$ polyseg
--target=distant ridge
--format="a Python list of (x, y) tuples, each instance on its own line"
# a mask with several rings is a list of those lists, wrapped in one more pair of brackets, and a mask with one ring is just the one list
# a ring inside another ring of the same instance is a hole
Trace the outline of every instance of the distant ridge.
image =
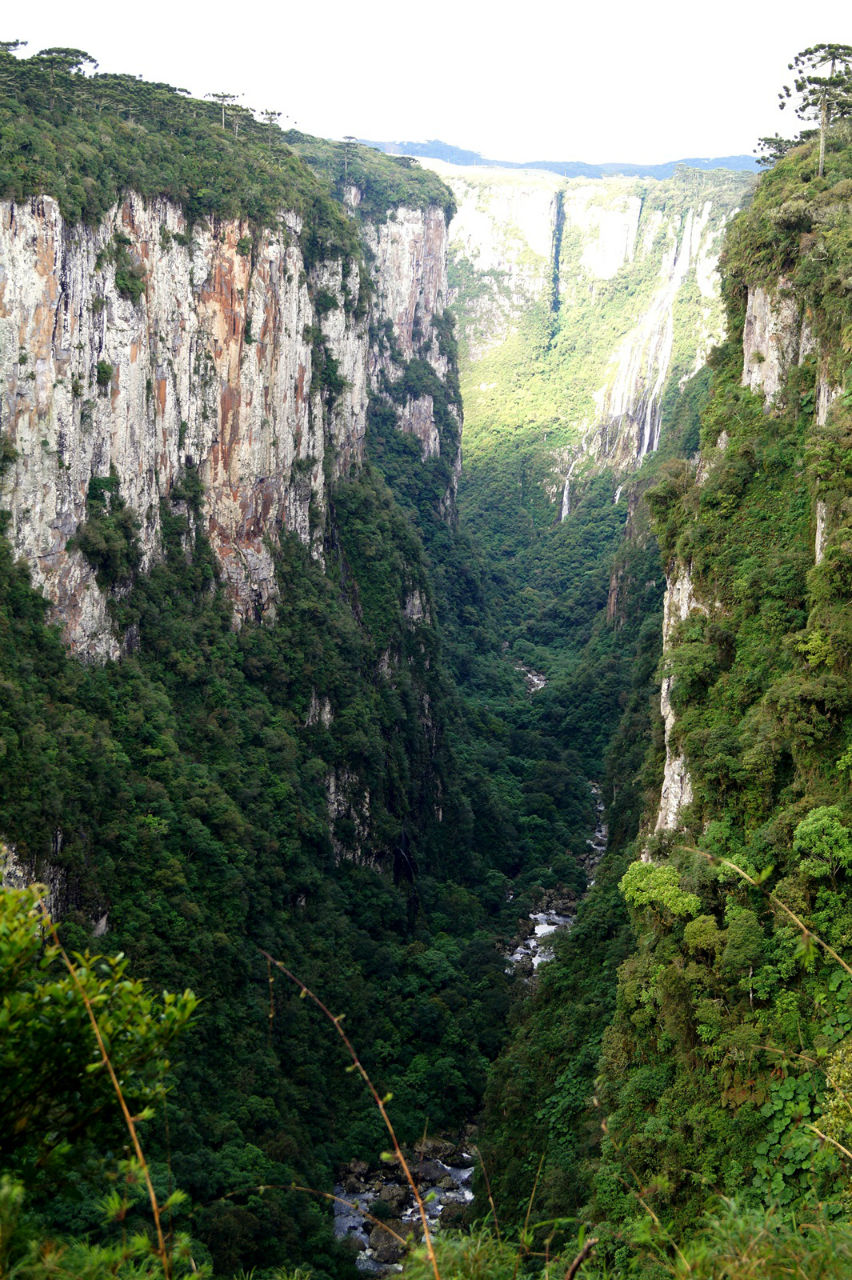
[(391, 155), (433, 158), (461, 166), (487, 166), (514, 169), (530, 168), (547, 170), (566, 177), (602, 178), (608, 176), (623, 176), (663, 178), (672, 177), (679, 166), (702, 170), (725, 169), (737, 171), (755, 172), (759, 169), (755, 157), (746, 155), (700, 158), (693, 157), (674, 160), (657, 165), (613, 162), (594, 164), (577, 161), (534, 160), (523, 162), (513, 162), (485, 158), (475, 151), (467, 150), (436, 140), (421, 142), (393, 142), (358, 139), (364, 144)]

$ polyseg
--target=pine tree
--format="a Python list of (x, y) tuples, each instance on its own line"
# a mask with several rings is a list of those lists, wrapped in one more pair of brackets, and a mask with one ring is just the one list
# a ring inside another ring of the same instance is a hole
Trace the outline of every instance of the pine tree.
[(793, 86), (784, 85), (779, 95), (781, 109), (785, 108), (788, 101), (797, 95), (796, 115), (803, 120), (819, 119), (820, 140), (818, 178), (824, 177), (825, 143), (828, 126), (836, 120), (852, 114), (852, 46), (821, 43), (798, 53), (788, 67), (795, 75)]

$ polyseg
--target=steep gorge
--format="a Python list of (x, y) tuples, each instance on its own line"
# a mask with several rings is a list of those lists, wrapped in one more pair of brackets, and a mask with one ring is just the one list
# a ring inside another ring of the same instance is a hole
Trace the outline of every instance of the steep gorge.
[[(381, 1149), (381, 1128), (294, 992), (273, 991), (263, 950), (283, 959), (348, 1015), (365, 1060), (397, 1094), (399, 1134), (410, 1141), (429, 1123), (452, 1131), (476, 1111), (488, 1061), (499, 1048), (507, 979), (492, 939), (499, 927), (513, 831), (475, 753), (442, 649), (427, 541), (440, 548), (453, 572), (461, 410), (446, 293), (447, 189), (406, 165), (320, 143), (314, 172), (296, 154), (313, 140), (222, 128), (215, 108), (133, 80), (130, 108), (122, 79), (43, 71), (37, 59), (17, 62), (4, 52), (3, 129), (26, 131), (12, 171), (3, 170), (0, 329), (3, 537), (0, 547), (0, 643), (4, 673), (0, 812), (4, 881), (47, 880), (67, 944), (123, 950), (155, 988), (193, 986), (203, 1003), (178, 1065), (169, 1110), (148, 1133), (148, 1157), (190, 1194), (194, 1239), (219, 1274), (309, 1260), (319, 1276), (349, 1271), (350, 1256), (333, 1242), (330, 1220), (290, 1183), (331, 1187), (337, 1161)], [(60, 1130), (4, 1129), (3, 1154), (44, 1231), (79, 1235), (101, 1229), (99, 1199), (120, 1134), (107, 1122), (99, 1142), (66, 1148)], [(65, 168), (51, 172), (51, 137), (60, 132)], [(134, 188), (121, 179), (127, 157), (133, 158)]]
[(451, 283), (461, 324), (461, 372), (466, 415), (466, 483), (479, 520), (488, 528), (487, 509), (496, 492), (495, 470), (528, 471), (521, 500), (500, 488), (502, 504), (510, 503), (514, 521), (529, 516), (541, 527), (570, 510), (570, 482), (604, 466), (626, 475), (659, 446), (662, 413), (671, 413), (680, 387), (700, 368), (710, 347), (722, 336), (723, 320), (715, 267), (727, 222), (748, 194), (752, 179), (725, 171), (705, 173), (684, 169), (665, 181), (635, 179), (565, 180), (544, 172), (471, 169), (427, 161), (452, 187), (459, 208), (451, 227)]
[[(454, 280), (462, 322), (462, 380), (471, 404), (470, 472), (460, 480), (460, 402), (447, 273), (449, 191), (410, 163), (245, 122), (230, 137), (216, 109), (136, 82), (129, 112), (110, 77), (59, 76), (68, 112), (39, 64), (15, 72), (28, 111), (77, 137), (68, 169), (33, 185), (28, 131), (0, 218), (3, 537), (0, 541), (0, 834), (6, 879), (47, 878), (65, 942), (124, 950), (151, 983), (195, 987), (203, 1002), (176, 1069), (168, 1111), (148, 1131), (154, 1176), (187, 1189), (194, 1247), (219, 1276), (309, 1263), (318, 1277), (351, 1275), (352, 1261), (303, 1187), (330, 1188), (341, 1162), (382, 1149), (382, 1125), (267, 955), (282, 959), (339, 1011), (374, 1078), (391, 1091), (399, 1136), (412, 1144), (428, 1129), (459, 1137), (486, 1095), (482, 1146), (503, 1222), (523, 1222), (533, 1182), (560, 1248), (568, 1214), (595, 1222), (602, 1268), (639, 1270), (635, 1182), (683, 1245), (717, 1193), (788, 1214), (844, 1212), (837, 1160), (807, 1129), (816, 1120), (845, 1144), (846, 981), (813, 950), (817, 932), (842, 952), (850, 931), (843, 884), (852, 863), (848, 818), (848, 135), (836, 134), (824, 182), (813, 183), (811, 148), (787, 157), (728, 229), (723, 267), (729, 335), (698, 370), (720, 315), (711, 267), (745, 180), (681, 172), (670, 184), (577, 183), (515, 174), (498, 200), (493, 174), (460, 177)], [(4, 1160), (27, 1197), (26, 1232), (95, 1237), (118, 1131), (105, 1123), (73, 1151), (62, 1126), (19, 1125), (13, 1108), (0, 1133)], [(545, 900), (583, 904), (531, 989), (506, 972), (505, 949), (519, 922)], [(134, 190), (120, 176), (140, 128), (160, 137), (165, 105), (192, 182), (136, 161)], [(606, 799), (610, 844), (587, 894), (586, 857), (600, 794)], [(95, 192), (87, 111), (109, 160)], [(21, 128), (22, 111), (0, 100), (3, 127)], [(239, 198), (209, 175), (236, 172)], [(778, 901), (806, 920), (797, 939)], [(746, 876), (732, 881), (720, 860), (734, 858)]]

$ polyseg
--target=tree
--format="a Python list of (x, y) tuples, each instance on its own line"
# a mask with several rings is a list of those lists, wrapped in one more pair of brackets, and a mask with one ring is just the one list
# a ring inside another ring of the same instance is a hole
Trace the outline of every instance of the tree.
[(121, 1126), (120, 1112), (107, 1071), (99, 1058), (86, 1001), (94, 1011), (125, 1096), (139, 1112), (161, 1097), (167, 1067), (166, 1046), (187, 1022), (197, 1004), (193, 995), (152, 997), (140, 982), (129, 979), (125, 957), (75, 956), (73, 975), (66, 967), (59, 946), (43, 941), (44, 921), (36, 888), (0, 893), (0, 1159), (6, 1167), (19, 1165), (24, 1151), (29, 1153), (24, 1165), (43, 1164), (57, 1151), (64, 1162), (69, 1156), (68, 1138), (104, 1138)]
[(771, 168), (796, 145), (795, 140), (783, 138), (777, 132), (776, 135), (761, 137), (755, 150), (758, 163), (761, 167)]
[(818, 177), (824, 177), (826, 131), (831, 123), (852, 113), (852, 46), (821, 43), (798, 53), (788, 67), (795, 75), (793, 86), (784, 85), (779, 95), (780, 108), (784, 109), (795, 93), (799, 101), (795, 107), (796, 115), (803, 120), (819, 120), (820, 138)]
[(254, 113), (252, 109), (235, 102), (230, 105), (231, 115), (231, 121), (235, 138), (238, 137), (241, 123), (247, 123), (254, 120)]
[(272, 147), (272, 141), (274, 134), (274, 128), (282, 113), (271, 109), (267, 109), (260, 112), (263, 121), (266, 125), (270, 148)]
[(56, 71), (68, 74), (84, 74), (84, 69), (90, 67), (93, 71), (98, 65), (97, 60), (84, 51), (76, 48), (53, 47), (39, 51), (37, 56), (41, 64), (49, 68), (51, 72), (51, 80)]
[(212, 92), (205, 94), (205, 97), (215, 102), (221, 106), (222, 120), (222, 129), (225, 130), (225, 107), (232, 107), (241, 95), (224, 92)]

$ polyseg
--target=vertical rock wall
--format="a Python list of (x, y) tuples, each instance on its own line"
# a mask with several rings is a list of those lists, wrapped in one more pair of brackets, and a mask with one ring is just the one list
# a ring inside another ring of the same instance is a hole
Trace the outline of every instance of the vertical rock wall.
[[(442, 316), (448, 300), (447, 269), (447, 226), (444, 211), (434, 206), (421, 209), (400, 208), (391, 211), (384, 222), (366, 225), (363, 232), (374, 280), (373, 318), (374, 338), (370, 353), (370, 383), (376, 392), (400, 382), (412, 361), (423, 361), (444, 386), (455, 372), (441, 345), (434, 321)], [(454, 405), (449, 406), (456, 426), (454, 441), (443, 441), (436, 419), (433, 394), (406, 394), (398, 408), (398, 427), (418, 439), (423, 460), (439, 457), (446, 448), (451, 448), (452, 491), (447, 498), (452, 505), (460, 469), (460, 410)]]
[[(841, 392), (827, 375), (827, 364), (815, 341), (805, 308), (789, 282), (782, 279), (774, 292), (761, 287), (749, 289), (743, 335), (743, 362), (742, 385), (762, 396), (768, 412), (785, 383), (791, 368), (813, 355), (818, 363), (815, 399), (815, 426), (825, 426), (832, 403)], [(660, 802), (655, 825), (656, 832), (674, 829), (679, 825), (681, 810), (692, 801), (692, 788), (685, 760), (674, 748), (675, 714), (671, 704), (672, 678), (665, 675), (661, 688), (661, 711), (665, 723), (666, 761)], [(674, 627), (694, 609), (707, 613), (707, 606), (697, 598), (688, 565), (675, 564), (670, 571), (664, 603), (663, 641), (665, 653), (670, 647)], [(820, 563), (830, 531), (831, 516), (826, 502), (817, 498), (814, 508), (815, 562)], [(706, 479), (713, 464), (712, 455), (702, 457), (697, 474), (698, 484)], [(723, 453), (728, 440), (724, 433), (715, 446), (719, 453)]]
[[(664, 674), (661, 686), (660, 706), (665, 728), (666, 759), (659, 807), (655, 825), (655, 832), (671, 830), (678, 826), (681, 810), (693, 800), (692, 786), (684, 755), (676, 750), (674, 743), (675, 713), (671, 703), (672, 677)], [(667, 588), (664, 599), (663, 634), (663, 656), (670, 650), (675, 627), (696, 609), (706, 613), (706, 609), (697, 599), (689, 568), (675, 564), (667, 578)]]
[[(343, 474), (363, 459), (369, 386), (384, 365), (370, 339), (371, 321), (390, 321), (393, 348), (409, 359), (416, 349), (445, 378), (448, 370), (431, 323), (446, 297), (446, 226), (442, 209), (400, 210), (366, 234), (374, 259), (375, 312), (359, 305), (359, 271), (354, 261), (330, 260), (307, 271), (299, 246), (296, 215), (283, 216), (277, 229), (253, 236), (249, 225), (234, 221), (188, 231), (182, 211), (164, 201), (145, 202), (131, 194), (94, 228), (67, 225), (50, 197), (0, 205), (0, 427), (17, 454), (1, 483), (0, 503), (11, 511), (10, 539), (55, 607), (72, 647), (87, 657), (115, 656), (119, 649), (92, 568), (69, 543), (84, 519), (90, 479), (116, 473), (121, 496), (139, 520), (143, 569), (161, 553), (160, 505), (188, 468), (196, 468), (203, 485), (205, 525), (234, 601), (237, 618), (274, 612), (275, 578), (269, 542), (283, 526), (317, 549), (321, 542), (328, 479)], [(430, 404), (413, 401), (403, 409), (401, 426), (418, 434), (425, 458), (439, 449)], [(132, 276), (145, 283), (136, 301), (126, 294)], [(329, 362), (336, 369), (335, 388), (328, 387)]]

